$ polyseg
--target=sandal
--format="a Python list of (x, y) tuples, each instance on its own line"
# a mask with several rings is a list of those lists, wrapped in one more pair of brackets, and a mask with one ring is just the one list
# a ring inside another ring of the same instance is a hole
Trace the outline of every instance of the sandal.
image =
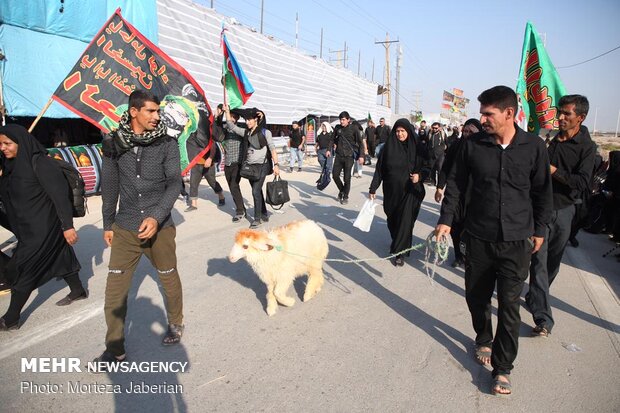
[(13, 324), (7, 324), (4, 318), (0, 318), (0, 331), (8, 331), (17, 330), (20, 328), (19, 321), (19, 320)]
[[(475, 353), (476, 360), (482, 365), (489, 365), (492, 353), (492, 351), (490, 350), (483, 350), (483, 348), (490, 348), (487, 346), (476, 346)], [(488, 357), (489, 362), (484, 362), (483, 359), (487, 359)]]
[(548, 337), (550, 333), (546, 328), (544, 325), (538, 325), (533, 328), (531, 335), (534, 337), (539, 337), (546, 338)]
[[(511, 383), (508, 375), (497, 374), (494, 378), (493, 383), (492, 394), (496, 396), (510, 396), (512, 393), (511, 387)], [(498, 380), (500, 376), (505, 378), (507, 381)]]
[(170, 324), (167, 332), (162, 341), (162, 345), (168, 346), (178, 344), (181, 340), (184, 330), (184, 325)]

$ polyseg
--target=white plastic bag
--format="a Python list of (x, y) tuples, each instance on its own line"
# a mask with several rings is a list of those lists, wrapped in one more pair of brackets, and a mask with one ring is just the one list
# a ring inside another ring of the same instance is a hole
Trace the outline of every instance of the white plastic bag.
[(367, 199), (364, 204), (357, 217), (353, 225), (361, 230), (365, 232), (369, 232), (375, 213), (375, 209), (377, 205), (373, 200)]

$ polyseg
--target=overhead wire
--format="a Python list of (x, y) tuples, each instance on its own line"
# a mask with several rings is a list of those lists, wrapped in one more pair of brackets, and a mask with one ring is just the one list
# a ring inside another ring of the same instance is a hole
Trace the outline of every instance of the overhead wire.
[[(296, 37), (295, 33), (286, 30), (282, 28), (285, 24), (290, 24), (290, 20), (276, 14), (268, 10), (264, 10), (265, 14), (275, 17), (278, 21), (283, 23), (283, 25), (275, 25), (262, 23), (264, 27), (263, 31), (283, 34), (292, 39)], [(245, 21), (252, 26), (260, 26), (260, 21), (256, 17), (252, 17), (224, 3), (219, 4), (225, 4), (223, 9), (227, 9), (249, 20)], [(314, 40), (310, 40), (305, 36), (297, 36), (297, 39), (301, 42), (316, 46), (320, 46), (320, 43)], [(242, 2), (259, 11), (261, 9), (258, 5), (246, 0), (241, 0)], [(335, 42), (324, 39), (324, 42), (332, 45), (337, 46)], [(307, 32), (311, 32), (311, 30), (307, 30)]]
[[(383, 29), (389, 32), (390, 29), (360, 6), (356, 5), (349, 0), (348, 6), (344, 0), (339, 1), (351, 9), (355, 13), (368, 21), (375, 23)], [(340, 19), (347, 20), (350, 25), (365, 35), (374, 42), (377, 38), (364, 28), (352, 23), (350, 19), (335, 11), (329, 6), (322, 4), (316, 0), (312, 0), (316, 5), (324, 9), (329, 13)], [(405, 55), (409, 57), (414, 65), (416, 65), (428, 79), (432, 83), (436, 86), (441, 88), (442, 86), (438, 85), (428, 73), (421, 60), (412, 52), (407, 44), (403, 43)], [(282, 29), (280, 25), (264, 24), (264, 28), (267, 28), (269, 32), (278, 32), (294, 38), (295, 34), (289, 31)], [(247, 19), (249, 23), (254, 23), (256, 19), (224, 3), (220, 3), (225, 8)], [(289, 20), (271, 11), (265, 10), (265, 13), (286, 24), (290, 24)], [(308, 39), (304, 36), (297, 36), (300, 43), (308, 44), (320, 47), (320, 43)], [(328, 44), (328, 50), (330, 45), (336, 48), (341, 46), (334, 41), (324, 39), (324, 44)], [(404, 96), (394, 87), (391, 88), (404, 100), (411, 105), (414, 104)], [(240, 0), (244, 3), (260, 11), (259, 6), (247, 0)], [(312, 32), (312, 30), (306, 29), (305, 32)]]
[(556, 69), (562, 69), (571, 68), (595, 60), (608, 54), (616, 50), (620, 49), (620, 46), (618, 46), (614, 48), (594, 57), (578, 63), (566, 66), (556, 67)]

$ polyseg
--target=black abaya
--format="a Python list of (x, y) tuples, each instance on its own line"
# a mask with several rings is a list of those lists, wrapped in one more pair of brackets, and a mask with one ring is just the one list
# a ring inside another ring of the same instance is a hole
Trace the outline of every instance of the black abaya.
[[(383, 182), (383, 192), (384, 196), (383, 207), (387, 217), (387, 224), (391, 235), (392, 241), (390, 248), (390, 253), (395, 253), (411, 248), (413, 228), (418, 215), (425, 192), (421, 178), (415, 185), (410, 178), (410, 174), (420, 174), (422, 166), (422, 160), (418, 145), (417, 137), (411, 124), (405, 119), (400, 119), (393, 125), (391, 133), (380, 154), (370, 188), (370, 194), (375, 193), (379, 185)], [(407, 132), (407, 139), (403, 142), (399, 141), (396, 136), (397, 127), (403, 127)]]
[[(62, 277), (79, 272), (80, 266), (72, 247), (65, 240), (63, 231), (73, 228), (72, 207), (70, 201), (68, 184), (61, 170), (47, 154), (45, 148), (20, 125), (8, 125), (0, 128), (0, 134), (7, 136), (18, 145), (17, 157), (10, 159), (2, 158), (2, 176), (0, 176), (0, 196), (6, 209), (6, 214), (12, 231), (19, 242), (8, 269), (7, 277), (15, 291), (28, 294), (54, 277)], [(36, 161), (36, 174), (32, 163)]]

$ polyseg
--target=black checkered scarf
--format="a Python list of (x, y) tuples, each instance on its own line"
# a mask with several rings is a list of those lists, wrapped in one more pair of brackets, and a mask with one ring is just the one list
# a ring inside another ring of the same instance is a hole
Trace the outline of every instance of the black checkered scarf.
[(156, 142), (166, 136), (167, 129), (163, 122), (159, 122), (156, 129), (152, 131), (148, 131), (142, 134), (135, 134), (131, 127), (129, 112), (125, 111), (121, 117), (116, 133), (114, 134), (116, 147), (119, 154), (127, 151), (136, 146), (148, 146)]

